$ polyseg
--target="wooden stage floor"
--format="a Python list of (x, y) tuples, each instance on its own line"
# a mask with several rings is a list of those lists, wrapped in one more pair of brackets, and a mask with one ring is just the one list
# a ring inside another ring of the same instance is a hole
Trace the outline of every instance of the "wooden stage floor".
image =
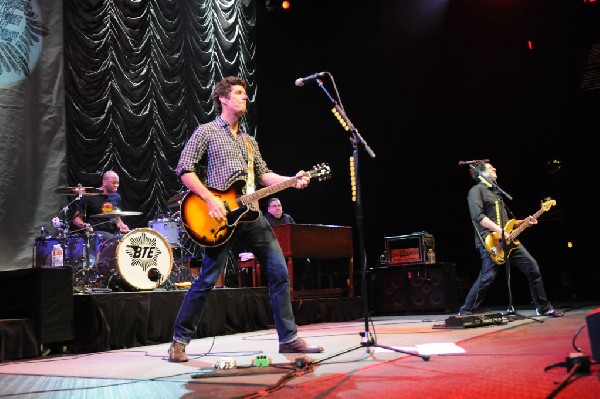
[[(279, 354), (275, 331), (271, 328), (249, 332), (199, 338), (192, 341), (187, 349), (190, 362), (176, 364), (166, 361), (168, 343), (81, 354), (58, 353), (36, 358), (16, 360), (0, 363), (0, 397), (53, 398), (246, 398), (262, 397), (285, 398), (372, 398), (376, 396), (416, 398), (600, 398), (600, 368), (592, 358), (589, 372), (569, 373), (564, 363), (571, 353), (578, 352), (591, 358), (592, 351), (585, 316), (598, 308), (598, 304), (563, 304), (564, 318), (533, 317), (534, 309), (517, 309), (528, 318), (470, 328), (446, 328), (449, 314), (385, 316), (373, 317), (368, 324), (361, 318), (349, 321), (316, 323), (300, 326), (300, 335), (310, 343), (323, 345), (326, 352), (310, 356)], [(224, 358), (234, 359), (236, 367), (225, 371), (214, 367)], [(254, 366), (257, 357), (265, 357), (269, 363), (263, 367)], [(376, 345), (365, 344), (362, 335), (372, 334)], [(428, 361), (407, 352), (430, 356)]]

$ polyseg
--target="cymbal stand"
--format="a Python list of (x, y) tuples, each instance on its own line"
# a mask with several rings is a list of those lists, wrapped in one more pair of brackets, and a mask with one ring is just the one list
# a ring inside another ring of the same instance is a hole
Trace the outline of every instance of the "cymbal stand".
[[(95, 268), (96, 268), (97, 258), (93, 263), (91, 255), (92, 247), (92, 232), (94, 227), (107, 222), (102, 222), (93, 226), (81, 228), (72, 232), (77, 233), (84, 232), (84, 240), (83, 251), (81, 260), (82, 262), (81, 269), (77, 271), (77, 274), (81, 280), (75, 285), (79, 286), (83, 285), (83, 289), (90, 288), (94, 288), (94, 285), (97, 284), (100, 278)], [(94, 247), (98, 247), (97, 242)], [(96, 234), (96, 240), (99, 238)]]
[[(170, 244), (174, 251), (175, 250), (179, 251), (179, 259), (174, 261), (173, 269), (165, 282), (173, 283), (173, 281), (177, 283), (186, 282), (193, 282), (194, 276), (189, 267), (185, 265), (186, 257), (189, 259), (194, 257), (194, 253), (184, 245), (183, 239), (184, 239), (182, 230), (179, 228), (178, 235), (178, 240), (177, 244)], [(178, 218), (173, 217), (173, 220), (179, 222)], [(180, 214), (178, 210), (174, 215)]]
[[(57, 213), (52, 219), (52, 225), (57, 229), (59, 238), (59, 242), (61, 246), (63, 259), (62, 265), (67, 267), (69, 259), (67, 255), (67, 238), (69, 231), (69, 224), (67, 221), (67, 213), (71, 205), (79, 199), (77, 198), (70, 202)], [(59, 215), (62, 215), (62, 219), (59, 218)]]
[(177, 260), (174, 261), (173, 269), (167, 278), (163, 283), (164, 288), (170, 289), (167, 287), (174, 284), (172, 283), (191, 282), (193, 279), (193, 275), (191, 275), (191, 271), (189, 269), (185, 264), (185, 252), (191, 255), (191, 252), (182, 246), (179, 246), (173, 249), (179, 250), (180, 254)]
[(92, 285), (97, 282), (98, 279), (93, 269), (93, 266), (90, 260), (91, 256), (90, 255), (90, 241), (91, 239), (90, 228), (85, 228), (84, 253), (84, 257), (85, 265), (83, 269), (84, 279), (84, 288), (92, 288)]

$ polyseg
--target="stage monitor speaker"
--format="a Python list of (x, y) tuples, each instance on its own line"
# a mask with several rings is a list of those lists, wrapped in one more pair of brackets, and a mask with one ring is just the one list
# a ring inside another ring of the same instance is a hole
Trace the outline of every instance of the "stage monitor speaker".
[(592, 357), (595, 361), (600, 362), (600, 307), (591, 312), (586, 315), (586, 321), (588, 330), (588, 334), (590, 341), (592, 352)]
[(406, 313), (408, 310), (406, 273), (400, 269), (384, 267), (376, 269), (370, 271), (369, 276), (368, 294), (370, 304), (369, 308), (377, 315), (394, 314)]
[(36, 272), (36, 284), (35, 291), (36, 295), (35, 314), (39, 341), (43, 344), (65, 342), (74, 339), (73, 314), (74, 310), (73, 287), (73, 269), (70, 267), (56, 267), (54, 268), (37, 268), (33, 270)]
[(0, 318), (31, 319), (35, 321), (37, 339), (39, 344), (43, 344), (67, 341), (73, 339), (73, 271), (71, 267), (56, 267), (52, 268), (38, 267), (39, 268), (18, 269), (0, 273)]
[(369, 281), (370, 298), (370, 309), (378, 315), (412, 313), (430, 313), (434, 312), (449, 313), (457, 311), (457, 300), (455, 264), (450, 262), (441, 262), (434, 264), (418, 264), (407, 266), (390, 266), (371, 269)]

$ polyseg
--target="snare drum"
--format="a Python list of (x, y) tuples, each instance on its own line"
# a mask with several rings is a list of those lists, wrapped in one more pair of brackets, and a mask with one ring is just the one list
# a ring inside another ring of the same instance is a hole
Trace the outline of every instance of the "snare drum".
[(180, 247), (180, 229), (178, 219), (173, 219), (166, 218), (162, 219), (156, 219), (148, 222), (148, 227), (155, 230), (164, 236), (172, 247)]
[(109, 288), (126, 291), (151, 290), (158, 288), (170, 275), (173, 264), (173, 256), (171, 248), (167, 240), (160, 233), (148, 228), (138, 228), (122, 236), (116, 236), (107, 240), (103, 243), (98, 255), (97, 270), (101, 277), (108, 280), (107, 284)]

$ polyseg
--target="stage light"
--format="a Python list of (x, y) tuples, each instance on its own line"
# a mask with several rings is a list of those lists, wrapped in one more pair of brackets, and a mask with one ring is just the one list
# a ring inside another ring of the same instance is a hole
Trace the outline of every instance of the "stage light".
[(280, 0), (265, 0), (265, 4), (268, 11), (275, 11), (280, 9), (287, 10), (291, 7), (291, 2), (287, 0), (282, 1)]
[(546, 171), (552, 174), (559, 172), (562, 168), (562, 163), (560, 160), (556, 159), (551, 159), (546, 162)]

